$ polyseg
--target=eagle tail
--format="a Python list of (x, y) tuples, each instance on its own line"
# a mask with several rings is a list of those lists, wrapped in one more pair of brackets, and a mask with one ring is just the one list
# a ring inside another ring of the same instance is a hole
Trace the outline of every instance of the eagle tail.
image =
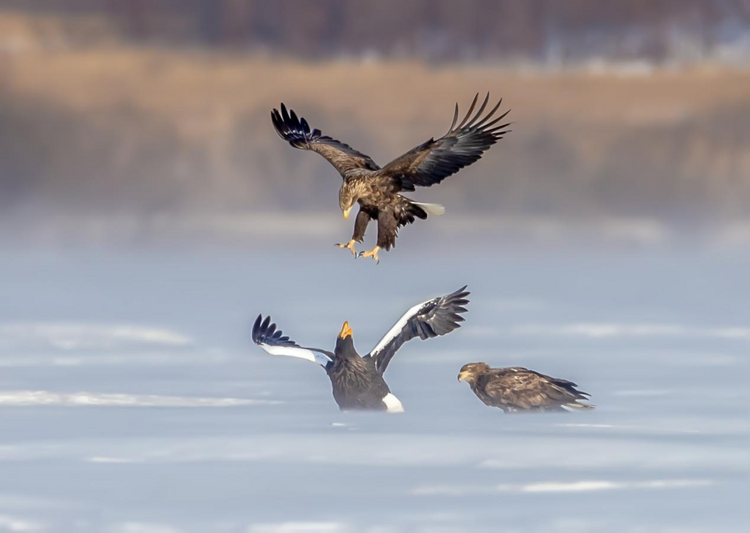
[(420, 207), (426, 214), (436, 216), (441, 216), (445, 214), (445, 207), (442, 205), (429, 203), (411, 202), (415, 205)]
[(577, 401), (574, 401), (561, 405), (562, 408), (567, 411), (588, 410), (592, 410), (596, 407), (590, 404), (578, 403)]

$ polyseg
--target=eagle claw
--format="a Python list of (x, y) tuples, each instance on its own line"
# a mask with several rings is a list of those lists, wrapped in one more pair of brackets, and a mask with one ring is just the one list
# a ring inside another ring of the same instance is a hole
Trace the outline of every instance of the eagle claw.
[(357, 257), (365, 257), (363, 258), (372, 257), (376, 262), (376, 264), (379, 264), (379, 260), (378, 255), (379, 248), (377, 245), (376, 247), (369, 251), (360, 252)]
[(334, 245), (336, 246), (343, 249), (344, 248), (349, 249), (352, 254), (354, 255), (355, 259), (358, 257), (357, 252), (355, 248), (356, 241), (354, 240), (350, 240), (347, 244), (342, 243), (338, 243)]

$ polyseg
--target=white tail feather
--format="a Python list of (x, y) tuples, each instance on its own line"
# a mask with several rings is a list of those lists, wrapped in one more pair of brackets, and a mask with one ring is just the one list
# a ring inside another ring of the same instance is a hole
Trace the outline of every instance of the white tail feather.
[(401, 403), (396, 396), (389, 392), (382, 400), (386, 407), (386, 411), (389, 413), (403, 413), (404, 409)]
[(411, 202), (423, 209), (428, 215), (439, 216), (444, 215), (445, 211), (445, 206), (438, 204), (424, 203), (416, 202)]
[(581, 404), (575, 401), (564, 404), (560, 406), (567, 411), (586, 410), (594, 409), (595, 406), (590, 404)]

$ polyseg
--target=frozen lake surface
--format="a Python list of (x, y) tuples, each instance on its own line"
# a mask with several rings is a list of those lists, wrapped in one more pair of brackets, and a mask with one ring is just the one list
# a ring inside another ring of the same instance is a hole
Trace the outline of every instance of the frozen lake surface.
[[(736, 252), (480, 253), (466, 249), (385, 253), (380, 265), (351, 260), (332, 248), (292, 250), (112, 251), (3, 251), (0, 271), (0, 531), (122, 533), (291, 533), (534, 532), (723, 533), (746, 531), (748, 478), (748, 360), (750, 356), (750, 255)], [(401, 415), (339, 413), (323, 370), (305, 361), (268, 356), (249, 342), (249, 329), (257, 313), (270, 313), (284, 331), (303, 345), (331, 348), (344, 320), (352, 325), (357, 349), (365, 354), (408, 307), (468, 283), (473, 296), (465, 326), (447, 337), (403, 346), (385, 376), (407, 411)], [(523, 366), (574, 381), (591, 394), (596, 411), (563, 415), (511, 416), (483, 406), (456, 376), (462, 363), (482, 360), (496, 366)]]

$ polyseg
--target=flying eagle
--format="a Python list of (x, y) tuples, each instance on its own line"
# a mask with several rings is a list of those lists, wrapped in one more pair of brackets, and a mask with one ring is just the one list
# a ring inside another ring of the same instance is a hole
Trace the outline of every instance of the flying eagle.
[(391, 392), (383, 377), (388, 365), (398, 349), (406, 342), (414, 338), (426, 339), (444, 335), (458, 328), (464, 319), (460, 315), (466, 311), (468, 293), (464, 287), (451, 294), (426, 301), (409, 309), (383, 337), (368, 355), (360, 356), (355, 349), (350, 325), (346, 321), (336, 340), (334, 352), (321, 349), (301, 347), (282, 333), (269, 317), (257, 316), (252, 332), (252, 340), (270, 355), (298, 357), (322, 365), (331, 381), (333, 396), (341, 410), (375, 410), (391, 412), (403, 412), (402, 404)]
[(356, 257), (355, 243), (362, 242), (370, 219), (376, 219), (378, 226), (377, 244), (372, 250), (360, 253), (361, 257), (371, 257), (377, 261), (379, 249), (388, 250), (395, 245), (398, 229), (419, 219), (426, 219), (428, 215), (443, 215), (444, 206), (416, 202), (400, 194), (407, 191), (415, 191), (417, 186), (430, 187), (480, 159), (482, 154), (506, 134), (510, 123), (498, 124), (510, 111), (492, 119), (501, 104), (502, 99), (487, 113), (483, 115), (489, 100), (489, 92), (477, 112), (473, 115), (478, 99), (477, 93), (464, 119), (457, 126), (459, 109), (456, 105), (452, 124), (447, 133), (437, 140), (432, 138), (402, 155), (381, 168), (368, 156), (339, 141), (324, 135), (317, 129), (311, 129), (307, 121), (281, 103), (281, 112), (274, 108), (271, 114), (273, 124), (278, 134), (293, 147), (317, 152), (329, 161), (343, 177), (343, 183), (339, 193), (339, 205), (346, 220), (355, 203), (360, 205), (351, 240), (345, 244), (336, 244), (341, 248), (347, 248)]
[(522, 367), (492, 368), (484, 363), (470, 363), (462, 366), (457, 380), (467, 382), (475, 394), (485, 405), (502, 409), (505, 413), (528, 412), (563, 411), (574, 409), (593, 409), (592, 405), (577, 402), (588, 400), (589, 394), (576, 389), (576, 383), (542, 374)]

